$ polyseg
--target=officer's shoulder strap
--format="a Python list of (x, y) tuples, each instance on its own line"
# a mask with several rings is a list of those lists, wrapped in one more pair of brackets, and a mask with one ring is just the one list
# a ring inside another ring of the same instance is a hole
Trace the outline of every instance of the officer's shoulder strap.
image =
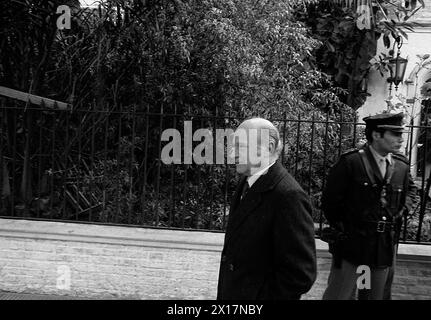
[(361, 157), (361, 159), (368, 177), (372, 185), (375, 185), (376, 183), (371, 165), (366, 154), (364, 149), (361, 149), (358, 151)]
[(394, 158), (405, 163), (405, 164), (409, 164), (409, 161), (407, 157), (400, 153), (393, 153), (392, 156)]
[(353, 149), (350, 149), (341, 154), (341, 157), (344, 157), (354, 153), (356, 153), (360, 151), (360, 149), (355, 148), (351, 148)]

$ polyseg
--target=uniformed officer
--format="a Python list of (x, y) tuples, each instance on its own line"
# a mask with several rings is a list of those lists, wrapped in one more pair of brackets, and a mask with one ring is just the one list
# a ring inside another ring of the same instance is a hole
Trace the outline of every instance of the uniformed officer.
[[(403, 142), (402, 134), (405, 130), (403, 126), (403, 114), (384, 113), (365, 118), (367, 143), (363, 148), (350, 151), (342, 155), (337, 163), (331, 168), (322, 198), (322, 208), (327, 219), (337, 234), (337, 240), (329, 245), (333, 258), (327, 289), (322, 298), (326, 300), (338, 300), (351, 299), (352, 295), (357, 286), (357, 279), (368, 266), (370, 272), (370, 284), (368, 298), (374, 300), (383, 299), (385, 285), (393, 263), (395, 254), (394, 250), (397, 239), (397, 229), (403, 212), (409, 209), (408, 193), (409, 185), (409, 166), (406, 158), (398, 154)], [(363, 284), (367, 286), (366, 280)]]

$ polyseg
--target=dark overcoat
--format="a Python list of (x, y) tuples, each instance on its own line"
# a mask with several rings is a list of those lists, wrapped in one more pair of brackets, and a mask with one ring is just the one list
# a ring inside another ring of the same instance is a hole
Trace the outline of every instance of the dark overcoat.
[[(339, 227), (345, 232), (346, 239), (340, 242), (334, 249), (336, 255), (356, 265), (367, 265), (371, 267), (387, 267), (392, 265), (394, 252), (394, 245), (396, 241), (396, 227), (399, 223), (403, 211), (408, 210), (411, 202), (408, 193), (412, 191), (412, 183), (409, 172), (409, 166), (406, 158), (399, 155), (393, 155), (392, 165), (386, 170), (393, 173), (389, 182), (382, 175), (367, 144), (363, 149), (370, 165), (374, 182), (369, 177), (358, 149), (352, 150), (342, 155), (337, 163), (331, 168), (322, 198), (322, 208), (331, 225)], [(381, 206), (382, 188), (386, 184), (385, 206)], [(378, 221), (385, 221), (391, 223), (378, 231)]]
[(316, 257), (312, 208), (308, 196), (294, 179), (281, 164), (278, 160), (266, 174), (260, 177), (252, 186), (241, 201), (240, 194), (246, 179), (242, 178), (232, 200), (220, 265), (217, 299), (225, 300), (236, 299), (299, 299), (301, 295), (310, 289), (316, 278)]

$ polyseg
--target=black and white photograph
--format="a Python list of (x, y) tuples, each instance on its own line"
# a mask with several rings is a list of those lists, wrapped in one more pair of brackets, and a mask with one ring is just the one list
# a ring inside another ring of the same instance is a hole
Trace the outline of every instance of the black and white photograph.
[(318, 302), (323, 307), (330, 300), (431, 300), (431, 0), (0, 0), (0, 300), (130, 300), (155, 303), (157, 313), (167, 319), (216, 318), (258, 318), (269, 315), (276, 302), (302, 304)]

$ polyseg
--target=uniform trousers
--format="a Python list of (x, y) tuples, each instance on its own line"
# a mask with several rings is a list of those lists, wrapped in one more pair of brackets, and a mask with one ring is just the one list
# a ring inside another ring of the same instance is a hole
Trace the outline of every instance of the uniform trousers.
[[(396, 264), (396, 255), (398, 248), (398, 244), (394, 246), (394, 253), (393, 263), (391, 267), (389, 267), (388, 274), (384, 289), (383, 300), (391, 300), (392, 298), (392, 284), (394, 279), (394, 275)], [(362, 290), (358, 290), (358, 300), (369, 300), (369, 290), (365, 289), (360, 289)], [(353, 300), (355, 299), (356, 295), (356, 287), (353, 293)]]
[[(330, 273), (328, 280), (328, 286), (323, 295), (323, 300), (350, 300), (354, 299), (354, 293), (357, 288), (357, 281), (361, 274), (357, 273), (358, 265), (353, 264), (343, 259), (340, 267), (336, 267), (333, 260), (332, 263)], [(373, 300), (382, 300), (384, 296), (385, 287), (388, 277), (390, 267), (384, 268), (370, 268), (370, 289), (368, 290), (368, 299)]]
[(398, 248), (398, 244), (396, 244), (394, 250), (394, 257), (392, 266), (389, 269), (388, 277), (386, 282), (384, 291), (384, 295), (383, 299), (386, 300), (391, 300), (392, 298), (392, 285), (394, 278), (395, 269), (396, 265), (396, 260)]

